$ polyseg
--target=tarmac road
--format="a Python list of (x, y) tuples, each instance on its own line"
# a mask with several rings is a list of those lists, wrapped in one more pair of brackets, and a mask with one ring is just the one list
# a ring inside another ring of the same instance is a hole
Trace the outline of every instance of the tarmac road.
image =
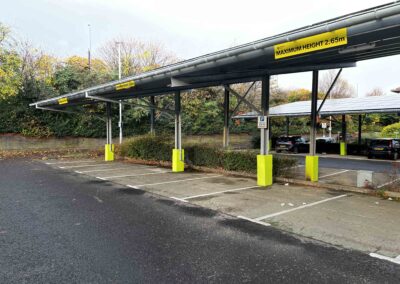
[(206, 209), (148, 194), (140, 190), (130, 189), (109, 182), (97, 181), (90, 178), (52, 169), (42, 163), (25, 160), (1, 160), (0, 165), (0, 283), (129, 283), (236, 282), (325, 283), (331, 282), (350, 283), (400, 283), (400, 265), (376, 259), (356, 251), (341, 249), (289, 235), (271, 227), (265, 227)]

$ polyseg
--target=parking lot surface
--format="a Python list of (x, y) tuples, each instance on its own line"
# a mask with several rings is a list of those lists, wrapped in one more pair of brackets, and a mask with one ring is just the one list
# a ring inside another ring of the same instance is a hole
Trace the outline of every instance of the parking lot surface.
[[(400, 216), (400, 203), (375, 197), (308, 187), (279, 184), (275, 183), (272, 187), (268, 188), (257, 187), (255, 179), (229, 176), (219, 174), (196, 172), (173, 173), (167, 168), (134, 164), (119, 161), (108, 163), (97, 160), (50, 160), (41, 162), (58, 170), (78, 174), (100, 182), (110, 182), (122, 185), (132, 190), (138, 189), (177, 200), (181, 202), (190, 203), (216, 210), (265, 226), (273, 226), (289, 232), (346, 248), (355, 249), (380, 257), (385, 257), (392, 261), (400, 264), (400, 219), (394, 216)], [(320, 180), (329, 182), (330, 178), (338, 176), (350, 184), (355, 181), (351, 171), (346, 170), (334, 171), (322, 168), (320, 172)], [(304, 169), (298, 168), (294, 170), (303, 173)]]
[[(96, 165), (79, 167), (76, 163), (68, 163), (71, 167), (21, 159), (11, 160), (0, 160), (1, 181), (0, 186), (0, 283), (214, 283), (372, 283), (397, 283), (400, 276), (400, 266), (391, 258), (385, 261), (355, 250), (343, 249), (284, 232), (271, 226), (263, 226), (213, 210), (176, 200), (84, 174), (74, 171), (102, 171), (107, 167), (114, 170), (113, 166), (105, 166), (99, 161)], [(115, 163), (117, 167), (125, 163)], [(186, 188), (190, 195), (190, 186)], [(157, 179), (150, 181), (156, 183)]]

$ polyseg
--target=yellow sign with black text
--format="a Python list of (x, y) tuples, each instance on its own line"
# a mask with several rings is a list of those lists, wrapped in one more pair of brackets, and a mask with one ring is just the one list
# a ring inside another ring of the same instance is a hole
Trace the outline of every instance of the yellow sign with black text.
[(330, 32), (322, 33), (317, 35), (304, 38), (280, 44), (274, 46), (275, 59), (279, 59), (298, 55), (320, 50), (341, 46), (347, 44), (347, 28), (343, 28)]
[(58, 99), (59, 106), (60, 105), (69, 103), (68, 102), (68, 98), (62, 98)]
[(129, 81), (115, 85), (115, 89), (117, 90), (128, 89), (135, 86), (135, 82), (132, 80), (130, 81)]

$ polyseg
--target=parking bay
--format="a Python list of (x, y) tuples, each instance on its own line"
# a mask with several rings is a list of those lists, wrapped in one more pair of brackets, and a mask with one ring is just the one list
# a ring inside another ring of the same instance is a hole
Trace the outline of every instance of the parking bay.
[[(400, 219), (395, 217), (400, 215), (400, 207), (398, 203), (374, 197), (291, 185), (275, 184), (269, 188), (258, 188), (254, 179), (221, 175), (222, 174), (193, 172), (171, 173), (170, 169), (152, 166), (140, 165), (122, 162), (106, 163), (97, 160), (89, 161), (59, 161), (55, 160), (45, 162), (50, 166), (68, 172), (73, 172), (98, 180), (114, 182), (132, 188), (139, 188), (152, 193), (158, 194), (178, 200), (221, 211), (231, 215), (238, 216), (266, 225), (272, 225), (289, 232), (319, 240), (327, 243), (368, 252), (378, 253), (390, 257), (400, 256)], [(332, 174), (332, 169), (320, 170), (321, 176)], [(330, 176), (338, 176), (350, 173), (345, 172)]]

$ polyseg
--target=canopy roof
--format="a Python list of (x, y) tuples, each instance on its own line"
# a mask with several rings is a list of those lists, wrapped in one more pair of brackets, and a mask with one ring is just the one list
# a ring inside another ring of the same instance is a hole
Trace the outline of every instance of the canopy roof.
[[(400, 95), (396, 94), (391, 95), (365, 97), (357, 98), (349, 98), (326, 100), (319, 114), (323, 116), (349, 114), (386, 113), (400, 113)], [(311, 113), (311, 101), (300, 101), (276, 106), (270, 108), (270, 117), (286, 117), (309, 116)], [(255, 112), (250, 112), (232, 117), (235, 119), (243, 118), (248, 119), (256, 118), (259, 114)], [(322, 100), (318, 100), (317, 109), (321, 104)]]
[(328, 20), (264, 39), (159, 68), (152, 71), (75, 92), (50, 99), (37, 102), (31, 105), (39, 107), (63, 108), (74, 105), (86, 104), (95, 102), (90, 96), (99, 96), (109, 99), (126, 99), (165, 94), (181, 90), (259, 80), (263, 76), (268, 75), (347, 67), (353, 67), (358, 61), (400, 54), (400, 2), (396, 2), (376, 7)]

